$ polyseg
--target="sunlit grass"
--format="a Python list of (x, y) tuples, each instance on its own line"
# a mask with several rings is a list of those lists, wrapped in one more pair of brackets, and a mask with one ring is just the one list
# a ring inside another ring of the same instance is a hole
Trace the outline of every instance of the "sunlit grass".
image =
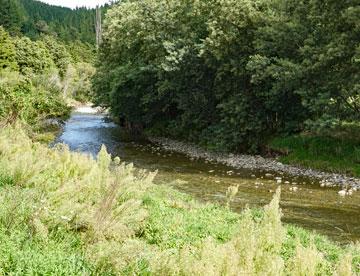
[(59, 146), (53, 149), (31, 141), (20, 127), (0, 129), (0, 274), (84, 275), (238, 275), (242, 273), (248, 275), (348, 275), (360, 273), (360, 246), (341, 247), (323, 237), (293, 226), (285, 227), (281, 222), (281, 211), (279, 207), (280, 189), (268, 206), (260, 210), (246, 210), (240, 214), (232, 213), (227, 206), (199, 203), (190, 197), (166, 187), (153, 184), (155, 174), (135, 169), (132, 165), (126, 165), (111, 157), (103, 147), (96, 160), (88, 156), (70, 152), (66, 146)]
[(307, 167), (333, 172), (350, 174), (354, 176), (360, 176), (360, 142), (358, 141), (344, 138), (312, 136), (299, 135), (282, 138), (277, 138), (272, 141), (271, 147), (276, 150), (281, 151), (286, 154), (280, 157), (280, 161), (290, 164), (295, 164)]

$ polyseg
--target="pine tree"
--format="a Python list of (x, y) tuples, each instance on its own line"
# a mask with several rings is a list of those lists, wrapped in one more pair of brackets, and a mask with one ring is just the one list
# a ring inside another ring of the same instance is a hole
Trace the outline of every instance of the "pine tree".
[(0, 20), (0, 25), (4, 27), (10, 34), (19, 34), (21, 29), (22, 24), (24, 20), (24, 12), (21, 8), (21, 6), (18, 1), (19, 0), (0, 0), (0, 9), (1, 13)]

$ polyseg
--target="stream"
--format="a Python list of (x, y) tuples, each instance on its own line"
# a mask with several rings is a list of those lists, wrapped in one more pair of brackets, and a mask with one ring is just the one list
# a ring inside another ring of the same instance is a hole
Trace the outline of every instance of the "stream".
[(239, 191), (231, 206), (234, 211), (241, 212), (246, 206), (253, 207), (263, 206), (269, 203), (278, 185), (276, 177), (282, 177), (281, 209), (284, 215), (282, 220), (286, 223), (292, 223), (328, 236), (333, 240), (344, 243), (360, 240), (360, 192), (356, 192), (350, 196), (342, 197), (338, 195), (339, 188), (321, 188), (317, 181), (300, 177), (293, 177), (287, 176), (259, 170), (234, 169), (221, 164), (208, 162), (204, 160), (193, 160), (182, 154), (162, 150), (159, 146), (143, 141), (133, 141), (127, 136), (125, 131), (101, 114), (97, 114), (74, 112), (71, 117), (66, 123), (62, 132), (54, 142), (67, 144), (71, 150), (83, 152), (96, 155), (102, 144), (106, 145), (108, 151), (114, 156), (119, 156), (123, 162), (132, 163), (137, 167), (159, 172), (154, 182), (161, 184), (170, 185), (176, 189), (189, 194), (202, 201), (224, 204), (226, 191), (229, 186), (239, 185)]

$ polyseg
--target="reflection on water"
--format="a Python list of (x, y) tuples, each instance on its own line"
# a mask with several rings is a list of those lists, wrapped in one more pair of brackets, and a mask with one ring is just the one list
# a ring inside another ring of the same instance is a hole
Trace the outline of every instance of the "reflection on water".
[[(137, 167), (160, 171), (155, 182), (174, 186), (177, 189), (193, 195), (199, 199), (206, 201), (214, 201), (224, 203), (225, 193), (228, 187), (232, 185), (239, 185), (239, 192), (232, 206), (234, 210), (240, 211), (246, 206), (262, 206), (268, 203), (277, 187), (275, 177), (282, 177), (282, 189), (281, 206), (284, 214), (283, 221), (300, 225), (309, 229), (314, 229), (321, 233), (341, 242), (360, 240), (360, 192), (347, 197), (341, 197), (337, 194), (338, 188), (320, 188), (319, 184), (303, 178), (277, 174), (270, 177), (265, 175), (265, 171), (238, 170), (216, 163), (209, 163), (202, 160), (192, 160), (181, 154), (163, 151), (159, 148), (151, 144), (143, 142), (132, 142), (128, 139), (125, 139), (121, 128), (106, 119), (103, 115), (85, 114), (74, 113), (65, 125), (63, 133), (59, 136), (55, 142), (62, 142), (68, 144), (71, 150), (84, 152), (96, 155), (103, 143), (113, 156), (120, 156), (123, 161), (133, 162)], [(289, 190), (296, 185), (299, 189), (295, 192)]]

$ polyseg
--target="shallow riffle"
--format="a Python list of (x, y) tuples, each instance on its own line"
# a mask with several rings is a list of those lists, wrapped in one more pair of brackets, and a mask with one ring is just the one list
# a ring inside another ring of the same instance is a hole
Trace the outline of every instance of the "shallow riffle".
[[(360, 239), (360, 192), (356, 192), (351, 195), (342, 196), (338, 194), (341, 181), (332, 181), (339, 179), (337, 175), (323, 173), (283, 165), (275, 160), (263, 158), (259, 156), (212, 155), (190, 145), (166, 139), (156, 139), (155, 143), (140, 141), (134, 141), (125, 136), (125, 130), (108, 120), (104, 114), (88, 114), (75, 112), (66, 123), (62, 133), (55, 141), (68, 144), (70, 149), (96, 155), (102, 144), (106, 145), (109, 152), (114, 156), (119, 156), (124, 162), (132, 162), (136, 167), (151, 170), (159, 170), (155, 183), (169, 185), (179, 190), (190, 194), (203, 201), (217, 202), (225, 205), (225, 195), (229, 186), (239, 186), (239, 191), (231, 206), (233, 210), (240, 211), (248, 206), (253, 207), (262, 206), (270, 202), (277, 187), (282, 186), (281, 206), (284, 214), (283, 221), (300, 225), (308, 229), (313, 229), (338, 241), (345, 243)], [(329, 185), (322, 185), (322, 181), (331, 181)], [(346, 181), (351, 180), (345, 177)]]

